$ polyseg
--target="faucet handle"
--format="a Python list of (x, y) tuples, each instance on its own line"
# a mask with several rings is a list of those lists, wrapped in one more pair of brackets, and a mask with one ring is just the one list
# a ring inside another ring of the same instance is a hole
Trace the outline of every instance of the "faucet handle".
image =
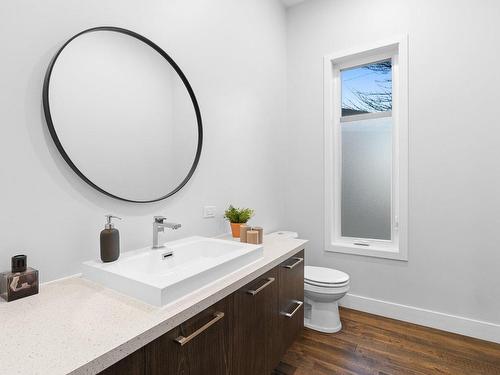
[(166, 220), (166, 217), (162, 216), (154, 216), (154, 221), (158, 223), (163, 223), (164, 220)]

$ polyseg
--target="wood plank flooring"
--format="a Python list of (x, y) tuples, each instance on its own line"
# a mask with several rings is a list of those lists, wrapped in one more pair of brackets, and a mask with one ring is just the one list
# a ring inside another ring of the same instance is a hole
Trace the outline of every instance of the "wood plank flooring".
[(343, 331), (333, 335), (323, 334), (306, 329), (286, 353), (274, 375), (329, 375), (334, 374), (379, 375), (406, 374), (410, 375), (435, 374), (468, 375), (500, 375), (500, 345), (408, 323), (344, 308), (340, 309)]

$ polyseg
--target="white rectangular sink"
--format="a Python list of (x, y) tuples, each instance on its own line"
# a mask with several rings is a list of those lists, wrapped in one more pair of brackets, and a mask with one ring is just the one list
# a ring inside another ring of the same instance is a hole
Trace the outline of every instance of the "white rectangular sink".
[(83, 263), (83, 277), (153, 305), (162, 306), (172, 302), (208, 284), (257, 260), (263, 256), (263, 246), (195, 236), (166, 243), (164, 248), (158, 249), (146, 248), (122, 253), (117, 261), (109, 263), (104, 263), (100, 261), (88, 261)]

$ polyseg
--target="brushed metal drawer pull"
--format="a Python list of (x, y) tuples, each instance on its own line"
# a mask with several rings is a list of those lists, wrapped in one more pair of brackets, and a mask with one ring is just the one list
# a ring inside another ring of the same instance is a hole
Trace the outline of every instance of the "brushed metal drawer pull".
[(298, 265), (299, 264), (303, 262), (304, 260), (303, 258), (295, 257), (291, 259), (297, 260), (296, 261), (296, 262), (290, 265), (286, 265), (282, 267), (289, 269), (292, 269)]
[(273, 283), (275, 280), (275, 278), (269, 277), (271, 278), (267, 278), (267, 282), (263, 284), (263, 285), (258, 288), (254, 290), (248, 290), (247, 293), (253, 296), (254, 296), (257, 294), (269, 285)]
[(214, 318), (198, 329), (190, 335), (186, 337), (182, 336), (177, 337), (177, 338), (173, 340), (182, 346), (183, 346), (213, 325), (224, 317), (225, 314), (222, 312), (215, 312), (214, 314)]
[(292, 318), (301, 307), (302, 307), (303, 303), (302, 301), (294, 300), (293, 303), (297, 304), (297, 307), (290, 313), (286, 312), (282, 312), (283, 315), (289, 318)]

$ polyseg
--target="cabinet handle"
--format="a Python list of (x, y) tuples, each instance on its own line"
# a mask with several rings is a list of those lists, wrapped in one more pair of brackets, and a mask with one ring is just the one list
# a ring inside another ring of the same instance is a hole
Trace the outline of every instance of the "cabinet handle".
[(291, 258), (297, 261), (290, 265), (286, 265), (282, 267), (289, 269), (292, 269), (298, 265), (299, 264), (303, 262), (304, 260), (303, 258), (295, 257), (293, 258)]
[(193, 339), (206, 330), (211, 326), (217, 322), (224, 317), (225, 314), (222, 312), (215, 312), (214, 315), (213, 319), (208, 322), (190, 335), (186, 337), (182, 336), (177, 337), (174, 341), (182, 346), (183, 346)]
[(271, 278), (267, 278), (267, 282), (263, 284), (263, 285), (258, 288), (254, 290), (248, 290), (247, 293), (253, 296), (254, 296), (257, 294), (269, 285), (275, 281), (275, 278), (269, 277)]
[(288, 313), (289, 312), (282, 312), (282, 316), (283, 315), (289, 318), (292, 318), (301, 307), (302, 307), (303, 303), (302, 301), (294, 300), (293, 303), (298, 305), (297, 306), (292, 312)]

